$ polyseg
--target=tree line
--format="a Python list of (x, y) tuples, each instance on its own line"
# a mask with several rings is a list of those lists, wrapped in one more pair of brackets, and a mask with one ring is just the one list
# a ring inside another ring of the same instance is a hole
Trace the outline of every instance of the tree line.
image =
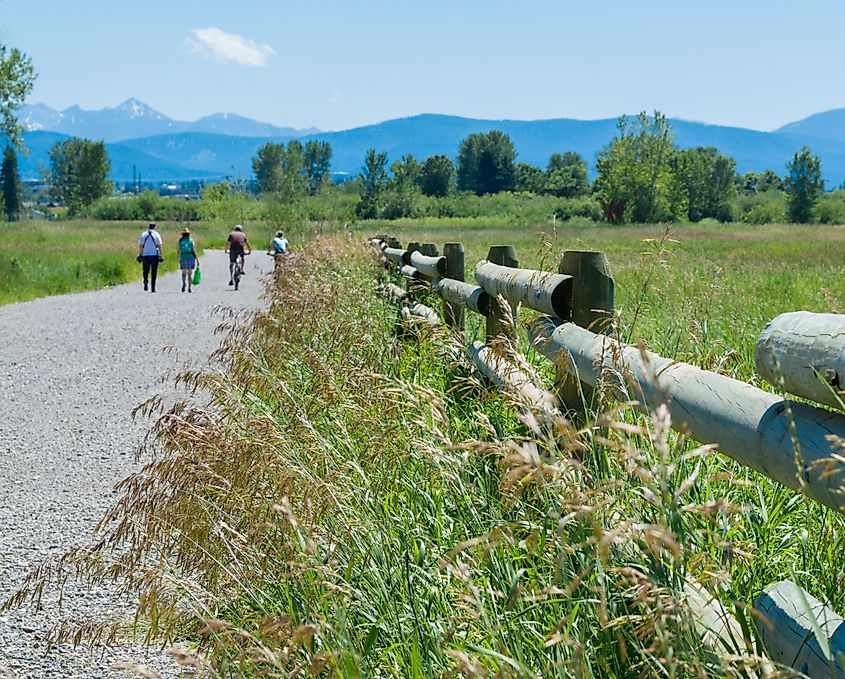
[[(681, 149), (675, 146), (668, 121), (659, 111), (650, 116), (644, 112), (635, 117), (620, 117), (614, 139), (597, 155), (594, 180), (590, 182), (587, 164), (578, 153), (563, 150), (551, 154), (545, 168), (518, 161), (513, 141), (500, 130), (468, 135), (461, 143), (455, 160), (439, 153), (420, 161), (408, 154), (388, 165), (387, 153), (368, 149), (360, 172), (352, 184), (358, 195), (353, 215), (360, 219), (417, 217), (421, 198), (437, 201), (463, 196), (534, 195), (561, 199), (553, 213), (563, 219), (578, 215), (615, 224), (627, 222), (696, 221), (709, 218), (725, 222), (735, 218), (738, 204), (745, 220), (754, 222), (777, 221), (808, 222), (831, 217), (817, 215), (818, 200), (824, 190), (820, 159), (805, 147), (788, 162), (784, 178), (771, 171), (737, 175), (735, 161), (712, 147)], [(309, 199), (320, 199), (331, 214), (334, 202), (318, 198), (331, 183), (332, 146), (328, 142), (290, 140), (287, 144), (269, 142), (263, 145), (251, 161), (255, 179), (249, 186), (265, 205), (264, 217), (284, 225), (298, 222), (311, 216)], [(110, 165), (104, 142), (72, 138), (58, 142), (50, 149), (50, 167), (43, 172), (52, 198), (74, 215), (88, 213), (113, 192), (109, 178)], [(21, 182), (18, 173), (17, 152), (22, 150), (21, 129), (15, 114), (34, 84), (35, 75), (30, 59), (19, 51), (0, 44), (0, 140), (4, 147), (0, 164), (0, 209), (9, 222), (22, 212)], [(214, 212), (219, 201), (243, 188), (231, 181), (204, 188), (205, 210), (194, 211), (197, 216)], [(148, 207), (154, 203), (148, 195), (137, 207)]]
[(597, 155), (595, 180), (590, 184), (586, 162), (580, 155), (571, 151), (552, 154), (545, 169), (516, 161), (516, 149), (507, 134), (496, 130), (486, 133), (469, 135), (460, 145), (456, 166), (445, 156), (431, 156), (421, 164), (410, 155), (404, 156), (387, 168), (387, 154), (369, 149), (360, 174), (360, 198), (356, 214), (361, 218), (393, 218), (410, 216), (413, 190), (427, 196), (446, 196), (452, 189), (480, 195), (514, 192), (570, 198), (593, 197), (600, 207), (603, 218), (609, 223), (719, 220), (732, 220), (732, 202), (738, 197), (773, 191), (787, 194), (787, 218), (793, 222), (810, 222), (824, 186), (820, 160), (806, 146), (787, 163), (787, 175), (782, 179), (772, 171), (737, 175), (735, 161), (712, 147), (680, 149), (674, 145), (669, 122), (657, 111), (652, 116), (642, 113), (634, 118), (620, 117), (615, 138)]
[[(748, 209), (749, 221), (813, 222), (819, 198), (824, 189), (820, 159), (805, 147), (788, 162), (784, 178), (771, 171), (737, 175), (735, 161), (712, 147), (680, 149), (674, 145), (669, 124), (657, 111), (651, 116), (642, 113), (633, 119), (620, 117), (615, 138), (597, 155), (595, 179), (591, 184), (585, 159), (573, 151), (552, 153), (544, 169), (516, 161), (516, 150), (508, 135), (498, 130), (470, 135), (461, 143), (456, 162), (439, 153), (420, 162), (409, 153), (388, 165), (388, 154), (369, 148), (360, 172), (353, 182), (358, 194), (353, 215), (359, 219), (393, 219), (416, 216), (420, 196), (436, 200), (463, 195), (529, 194), (563, 199), (555, 211), (561, 219), (576, 215), (602, 219), (609, 223), (718, 220), (731, 221), (737, 201), (757, 201)], [(263, 145), (252, 160), (254, 178), (250, 188), (264, 201), (266, 218), (283, 225), (292, 225), (309, 217), (308, 201), (331, 186), (332, 147), (327, 142), (290, 140), (287, 144), (270, 142)], [(45, 174), (51, 197), (75, 216), (112, 193), (107, 155), (104, 142), (72, 138), (55, 143), (50, 152), (50, 166)], [(0, 168), (0, 177), (7, 219), (13, 219), (20, 203), (15, 147), (7, 145)], [(204, 189), (209, 206), (238, 189), (227, 182)], [(784, 215), (772, 210), (773, 202), (765, 196), (785, 196)], [(113, 218), (119, 211), (99, 209)]]

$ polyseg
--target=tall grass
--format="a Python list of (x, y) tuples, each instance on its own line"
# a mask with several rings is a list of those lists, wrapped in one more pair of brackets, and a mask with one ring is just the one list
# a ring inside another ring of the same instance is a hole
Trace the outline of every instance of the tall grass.
[[(676, 677), (747, 676), (758, 663), (752, 618), (744, 607), (763, 586), (798, 571), (806, 588), (841, 607), (842, 518), (670, 432), (666, 408), (634, 421), (626, 410), (611, 410), (576, 431), (564, 418), (539, 412), (483, 387), (464, 358), (446, 359), (447, 337), (394, 338), (395, 311), (373, 296), (372, 287), (381, 271), (359, 240), (335, 236), (316, 241), (291, 257), (268, 291), (268, 311), (229, 319), (217, 368), (180, 378), (199, 395), (158, 417), (140, 470), (119, 485), (119, 500), (99, 525), (95, 540), (36, 570), (14, 601), (38, 595), (43, 585), (77, 575), (94, 582), (108, 582), (138, 601), (138, 621), (150, 638), (183, 642), (176, 659), (215, 676), (443, 676)], [(698, 580), (735, 612), (748, 632), (730, 648), (704, 644), (689, 598), (691, 581)], [(128, 632), (122, 625), (84, 625), (84, 638), (103, 639)], [(56, 640), (72, 639), (74, 626), (57, 629)], [(141, 411), (156, 414), (159, 401), (152, 400)]]
[(367, 231), (396, 234), (404, 243), (411, 241), (442, 243), (453, 241), (465, 244), (468, 276), (491, 245), (514, 245), (521, 266), (554, 269), (563, 249), (592, 249), (607, 252), (616, 285), (616, 305), (621, 317), (623, 337), (642, 337), (650, 349), (671, 357), (690, 361), (708, 369), (713, 368), (754, 383), (753, 345), (766, 323), (780, 313), (798, 310), (839, 313), (845, 311), (845, 278), (841, 275), (845, 254), (845, 227), (811, 225), (788, 225), (750, 226), (742, 224), (720, 225), (712, 223), (673, 226), (666, 239), (664, 225), (590, 226), (540, 224), (521, 228), (496, 223), (486, 226), (483, 220), (448, 220), (440, 221), (410, 221), (395, 230), (387, 222)]

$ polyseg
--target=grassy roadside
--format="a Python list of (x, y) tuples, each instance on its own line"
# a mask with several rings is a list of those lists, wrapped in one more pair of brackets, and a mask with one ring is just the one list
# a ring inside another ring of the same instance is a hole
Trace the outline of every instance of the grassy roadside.
[(616, 303), (625, 337), (635, 340), (640, 336), (655, 352), (719, 370), (753, 383), (757, 381), (753, 363), (753, 345), (768, 321), (781, 313), (798, 310), (835, 313), (845, 312), (845, 227), (810, 225), (689, 224), (673, 226), (668, 236), (661, 225), (593, 226), (558, 225), (556, 229), (519, 228), (506, 224), (484, 229), (481, 220), (448, 220), (441, 222), (386, 222), (367, 227), (366, 234), (391, 233), (403, 241), (435, 242), (441, 248), (446, 241), (464, 242), (468, 274), (492, 244), (515, 245), (521, 266), (554, 269), (563, 249), (592, 249), (606, 252), (616, 282)]
[[(112, 581), (139, 600), (141, 618), (153, 634), (192, 641), (203, 653), (180, 656), (186, 664), (206, 666), (217, 676), (289, 676), (299, 671), (332, 676), (426, 677), (440, 675), (534, 677), (739, 676), (743, 662), (753, 663), (754, 639), (727, 658), (702, 647), (683, 593), (686, 578), (696, 577), (727, 602), (749, 602), (763, 586), (797, 572), (805, 588), (843, 608), (839, 560), (844, 541), (842, 519), (719, 456), (707, 455), (669, 433), (665, 413), (622, 423), (613, 412), (579, 433), (560, 420), (517, 416), (519, 406), (483, 389), (465, 362), (447, 362), (431, 340), (396, 341), (390, 334), (396, 313), (371, 293), (380, 270), (360, 239), (330, 236), (293, 255), (272, 292), (267, 312), (233, 326), (218, 370), (183, 377), (211, 393), (211, 404), (184, 404), (157, 421), (156, 441), (145, 469), (122, 484), (122, 494), (91, 547), (70, 555), (63, 565), (95, 580)], [(734, 298), (724, 298), (719, 307), (731, 315)], [(741, 605), (736, 615), (751, 623)]]
[[(44, 296), (82, 291), (120, 284), (140, 278), (140, 267), (135, 260), (138, 239), (146, 225), (142, 223), (75, 220), (71, 221), (28, 221), (3, 224), (0, 242), (0, 305), (29, 300)], [(223, 247), (231, 225), (204, 223), (190, 223), (199, 252), (203, 247)], [(178, 269), (177, 241), (184, 223), (162, 222), (157, 226), (164, 239), (164, 272)], [(263, 248), (263, 227), (257, 227), (258, 248)]]

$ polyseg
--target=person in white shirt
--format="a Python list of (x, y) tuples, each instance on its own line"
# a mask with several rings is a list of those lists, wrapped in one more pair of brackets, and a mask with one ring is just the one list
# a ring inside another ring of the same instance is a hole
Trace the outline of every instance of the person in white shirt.
[(162, 239), (159, 233), (155, 229), (156, 223), (150, 222), (146, 231), (142, 233), (139, 242), (139, 247), (138, 260), (142, 263), (143, 273), (143, 285), (144, 291), (148, 291), (148, 282), (150, 291), (156, 293), (156, 281), (159, 262), (163, 260), (162, 253)]

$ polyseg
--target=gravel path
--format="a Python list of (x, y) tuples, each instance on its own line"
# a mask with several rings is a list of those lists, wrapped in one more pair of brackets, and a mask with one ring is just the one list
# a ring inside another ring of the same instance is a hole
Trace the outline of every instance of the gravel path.
[[(220, 320), (212, 311), (219, 304), (240, 308), (259, 305), (261, 267), (268, 273), (273, 263), (259, 254), (247, 259), (247, 272), (237, 293), (227, 285), (227, 259), (223, 252), (205, 252), (203, 260), (203, 282), (192, 294), (180, 293), (179, 273), (160, 278), (156, 294), (144, 293), (139, 282), (108, 289), (0, 307), (0, 378), (5, 386), (0, 405), (0, 600), (5, 599), (32, 565), (87, 539), (96, 521), (112, 500), (112, 486), (133, 469), (133, 456), (149, 423), (145, 420), (131, 421), (130, 409), (163, 389), (160, 379), (175, 374), (186, 361), (205, 362), (218, 343), (212, 332)], [(46, 653), (44, 641), (47, 630), (61, 616), (54, 608), (38, 612), (31, 607), (0, 614), (0, 677), (124, 677), (128, 674), (108, 669), (117, 661), (141, 661), (166, 676), (177, 676), (176, 665), (160, 651), (122, 646), (94, 652), (61, 646)], [(78, 614), (101, 609), (119, 610), (122, 605), (102, 589), (85, 590), (67, 592), (66, 610)], [(178, 355), (161, 351), (166, 347), (177, 347)]]

